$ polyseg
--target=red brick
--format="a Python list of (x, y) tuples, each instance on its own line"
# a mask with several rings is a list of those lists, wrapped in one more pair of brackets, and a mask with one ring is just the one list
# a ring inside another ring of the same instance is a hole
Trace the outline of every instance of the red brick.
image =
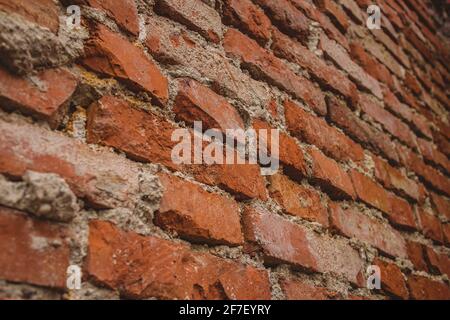
[(400, 102), (397, 98), (389, 89), (385, 88), (384, 91), (384, 98), (385, 106), (391, 111), (395, 114), (399, 116), (411, 125), (415, 130), (420, 132), (423, 135), (427, 137), (432, 137), (432, 133), (428, 121), (422, 116), (413, 112), (413, 110), (406, 105)]
[(362, 162), (364, 159), (364, 152), (362, 148), (344, 134), (336, 129), (328, 125), (326, 121), (311, 114), (289, 100), (284, 101), (286, 123), (292, 134), (302, 141), (315, 145), (322, 150), (328, 155), (340, 161), (352, 160), (356, 162)]
[(74, 92), (77, 86), (77, 80), (74, 75), (65, 69), (49, 69), (38, 73), (33, 79), (17, 76), (0, 67), (0, 101), (3, 108), (12, 109), (17, 109), (26, 114), (30, 114), (49, 123), (52, 128), (56, 128), (61, 122), (68, 107), (68, 101)]
[(22, 177), (27, 170), (59, 174), (69, 185), (76, 195), (91, 204), (97, 206), (109, 208), (119, 207), (133, 207), (140, 189), (139, 182), (140, 169), (137, 165), (117, 155), (107, 152), (97, 152), (92, 150), (84, 144), (55, 132), (52, 132), (25, 122), (7, 122), (0, 119), (0, 152), (2, 156), (0, 160), (0, 172), (15, 177)]
[(365, 144), (372, 150), (385, 156), (389, 159), (396, 162), (399, 162), (397, 151), (394, 145), (387, 135), (371, 126), (356, 115), (346, 106), (338, 101), (337, 99), (328, 99), (328, 114), (331, 121), (335, 123), (358, 142)]
[(447, 246), (450, 245), (450, 224), (443, 224), (442, 226), (445, 242)]
[(273, 84), (286, 90), (300, 99), (304, 101), (309, 105), (318, 113), (322, 115), (326, 113), (326, 107), (323, 93), (312, 83), (308, 79), (296, 74), (282, 61), (266, 50), (262, 48), (255, 42), (238, 31), (234, 29), (229, 29), (225, 35), (224, 46), (226, 52), (231, 55), (238, 56), (242, 61), (245, 66), (251, 65), (250, 70), (257, 79), (260, 75)]
[(431, 193), (431, 198), (430, 196), (433, 205), (437, 213), (438, 213), (442, 216), (448, 218), (446, 219), (450, 220), (450, 200), (448, 200), (442, 196), (440, 196), (434, 193)]
[(447, 141), (447, 138), (439, 132), (433, 132), (433, 138), (435, 143), (442, 152), (449, 157), (450, 157), (450, 143), (448, 139)]
[(75, 2), (82, 4), (85, 4), (98, 9), (103, 9), (107, 15), (114, 19), (119, 26), (134, 35), (138, 35), (139, 33), (138, 13), (136, 5), (134, 0), (123, 0), (119, 1), (111, 0), (79, 0)]
[(319, 23), (321, 27), (327, 35), (327, 36), (336, 41), (347, 50), (349, 50), (349, 46), (348, 42), (346, 38), (335, 26), (326, 15), (319, 11), (310, 1), (300, 0), (290, 0), (297, 8), (301, 10), (311, 19)]
[(411, 241), (407, 241), (407, 250), (409, 259), (412, 263), (415, 269), (419, 271), (423, 271), (427, 272), (428, 270), (427, 264), (425, 258), (426, 260), (424, 253), (424, 245), (420, 243)]
[(133, 108), (125, 101), (111, 96), (105, 96), (90, 106), (88, 111), (87, 138), (88, 142), (101, 144), (119, 149), (126, 153), (130, 157), (136, 160), (148, 162), (160, 163), (177, 170), (180, 166), (173, 162), (171, 156), (172, 149), (177, 143), (171, 140), (172, 133), (175, 128), (172, 124), (160, 117), (145, 111)]
[(345, 33), (350, 25), (348, 20), (349, 20), (348, 16), (345, 13), (340, 6), (335, 3), (334, 1), (328, 0), (316, 0), (317, 5), (320, 10), (328, 14), (335, 23), (337, 23), (338, 27)]
[(178, 120), (184, 121), (192, 125), (194, 121), (202, 121), (203, 129), (220, 129), (224, 132), (228, 129), (244, 129), (244, 122), (235, 108), (228, 103), (226, 99), (216, 94), (212, 90), (191, 79), (185, 78), (178, 81), (178, 93), (175, 99), (173, 109)]
[[(172, 161), (172, 151), (177, 143), (171, 139), (176, 127), (165, 119), (148, 112), (130, 107), (127, 102), (107, 95), (89, 107), (87, 130), (87, 138), (90, 143), (99, 143), (119, 149), (126, 153), (129, 157), (139, 161), (157, 163), (161, 163), (174, 170), (179, 170), (185, 167)], [(220, 186), (231, 192), (235, 193), (241, 198), (249, 198), (258, 197), (264, 200), (267, 196), (259, 166), (250, 164), (236, 164), (190, 165), (186, 164), (186, 169), (190, 170), (195, 175), (196, 179), (207, 184)], [(138, 132), (135, 128), (140, 128)]]
[(327, 88), (329, 87), (341, 94), (352, 104), (356, 104), (358, 98), (356, 86), (340, 71), (331, 65), (326, 64), (326, 62), (318, 57), (311, 51), (310, 51), (299, 43), (293, 40), (276, 30), (273, 31), (272, 45), (272, 49), (276, 55), (287, 60), (297, 64), (306, 69), (314, 79)]
[[(304, 153), (298, 144), (295, 139), (283, 132), (279, 132), (279, 144), (278, 148), (280, 161), (284, 166), (284, 172), (288, 175), (297, 180), (307, 175), (306, 162), (305, 158)], [(258, 131), (262, 129), (268, 130), (272, 129), (269, 124), (259, 119), (253, 120), (253, 128)], [(277, 146), (273, 146), (271, 142), (271, 138), (270, 131), (267, 131), (267, 146), (268, 150), (274, 150)]]
[(409, 149), (401, 145), (397, 145), (398, 153), (400, 156), (401, 163), (408, 168), (414, 171), (417, 175), (421, 177), (430, 185), (439, 190), (450, 196), (450, 180), (441, 173), (435, 169), (425, 164), (421, 158), (417, 154), (413, 152)]
[(364, 11), (359, 8), (357, 4), (354, 0), (341, 0), (341, 4), (346, 11), (356, 22), (361, 24), (362, 23), (366, 21)]
[(425, 251), (428, 259), (429, 266), (431, 271), (436, 273), (439, 274), (450, 276), (450, 258), (444, 253), (439, 253), (430, 247), (426, 247)]
[(423, 200), (420, 188), (418, 183), (411, 179), (407, 177), (407, 175), (398, 169), (390, 165), (382, 159), (376, 156), (372, 156), (374, 163), (374, 171), (376, 179), (386, 188), (392, 190), (396, 190), (402, 194), (419, 202)]
[(262, 251), (264, 260), (268, 264), (289, 263), (296, 267), (305, 268), (316, 272), (337, 274), (358, 285), (362, 285), (363, 281), (363, 276), (362, 272), (363, 264), (357, 252), (345, 242), (340, 240), (331, 238), (327, 236), (319, 236), (310, 230), (302, 226), (294, 224), (275, 214), (270, 213), (262, 209), (255, 209), (247, 207), (244, 213), (243, 221), (245, 238), (249, 243)]
[(86, 269), (91, 278), (96, 282), (117, 290), (125, 297), (134, 298), (147, 298), (154, 297), (162, 299), (247, 299), (251, 300), (260, 299), (270, 299), (270, 286), (267, 272), (215, 257), (206, 253), (194, 252), (186, 245), (175, 243), (152, 236), (145, 237), (132, 232), (127, 232), (119, 229), (108, 221), (91, 221), (89, 228), (89, 243)]
[[(385, 52), (385, 56), (392, 65), (396, 62), (395, 59), (408, 69), (411, 66), (408, 57), (402, 49), (402, 47), (398, 45), (398, 41), (394, 42), (383, 30), (372, 30), (371, 34), (372, 33), (378, 41), (382, 43), (389, 52)], [(400, 71), (399, 78), (403, 78), (404, 71)], [(380, 51), (384, 52), (384, 47)], [(383, 26), (387, 26), (386, 22)], [(379, 61), (383, 62), (386, 60), (381, 60)], [(390, 59), (394, 61), (391, 62)], [(401, 70), (401, 67), (398, 69)]]
[(310, 221), (314, 221), (319, 223), (326, 227), (328, 226), (328, 212), (321, 200), (320, 194), (310, 188), (305, 187), (298, 184), (281, 174), (270, 176), (270, 184), (269, 191), (272, 197), (283, 209), (288, 214), (303, 218)]
[(191, 165), (189, 169), (195, 177), (195, 179), (209, 185), (217, 186), (233, 194), (239, 200), (246, 200), (256, 198), (258, 198), (264, 201), (267, 200), (267, 192), (265, 186), (265, 181), (262, 177), (260, 167), (256, 164), (231, 164), (195, 165)]
[(399, 267), (393, 263), (386, 262), (379, 259), (375, 259), (372, 263), (380, 268), (381, 276), (381, 283), (382, 289), (395, 296), (402, 299), (408, 299), (409, 295), (403, 275)]
[(450, 289), (448, 285), (444, 283), (432, 280), (423, 276), (417, 275), (413, 275), (408, 278), (408, 285), (410, 292), (411, 298), (418, 300), (446, 300), (450, 299)]
[(376, 80), (365, 72), (360, 66), (353, 62), (347, 52), (334, 41), (329, 39), (326, 35), (322, 34), (320, 38), (320, 47), (329, 58), (342, 69), (347, 72), (349, 77), (357, 83), (358, 85), (363, 87), (373, 93), (377, 98), (382, 99), (383, 97), (382, 90), (377, 80)]
[(446, 155), (445, 155), (439, 151), (435, 145), (428, 141), (424, 139), (418, 139), (418, 143), (419, 149), (424, 158), (429, 161), (443, 168), (444, 168), (447, 173), (450, 173), (450, 163)]
[(261, 6), (267, 11), (269, 16), (273, 19), (278, 26), (289, 35), (297, 38), (301, 41), (306, 41), (309, 34), (309, 22), (308, 18), (291, 3), (291, 1), (285, 0), (255, 0), (255, 2)]
[(399, 257), (403, 258), (407, 257), (405, 242), (400, 233), (394, 229), (389, 225), (378, 220), (370, 217), (360, 212), (355, 208), (344, 209), (341, 205), (334, 203), (330, 205), (330, 219), (332, 227), (345, 236), (351, 238), (356, 238), (371, 245), (389, 255), (395, 257)]
[(189, 28), (199, 33), (208, 39), (216, 43), (220, 41), (222, 37), (221, 18), (217, 11), (200, 0), (157, 0), (156, 5), (156, 12), (168, 16), (174, 20), (186, 25)]
[(199, 186), (176, 177), (163, 174), (159, 175), (164, 190), (159, 209), (155, 216), (155, 224), (163, 228), (171, 231), (175, 231), (183, 238), (193, 241), (214, 244), (238, 245), (243, 242), (243, 238), (240, 223), (239, 208), (236, 202), (233, 200), (217, 194), (209, 193)]
[(69, 265), (70, 250), (67, 242), (65, 238), (68, 236), (68, 230), (60, 225), (38, 220), (31, 219), (21, 212), (5, 208), (0, 206), (0, 278), (6, 280), (14, 282), (23, 282), (40, 286), (51, 287), (65, 289), (66, 281), (66, 272)]
[(366, 52), (364, 48), (359, 43), (354, 42), (350, 44), (351, 54), (352, 59), (358, 62), (359, 65), (370, 75), (379, 81), (383, 82), (387, 85), (392, 89), (394, 88), (394, 81), (390, 72), (385, 66), (380, 63), (373, 57)]
[(249, 0), (225, 0), (223, 11), (225, 23), (230, 24), (244, 31), (244, 33), (248, 34), (260, 43), (265, 44), (270, 39), (271, 33), (271, 27), (272, 25), (269, 18), (263, 13), (265, 12)]
[(410, 72), (406, 72), (404, 81), (405, 85), (415, 94), (419, 96), (422, 90), (417, 80), (414, 75)]
[[(390, 52), (378, 41), (376, 41), (378, 37), (374, 37), (369, 34), (365, 24), (360, 26), (352, 26), (352, 30), (359, 38), (354, 37), (354, 41), (357, 42), (364, 47), (366, 51), (376, 58), (377, 58), (379, 62), (383, 64), (394, 74), (400, 79), (404, 79), (404, 68), (398, 62)], [(379, 30), (381, 35), (383, 31)], [(372, 32), (378, 30), (373, 30)]]
[(280, 285), (283, 292), (287, 300), (328, 300), (336, 298), (338, 295), (337, 293), (326, 288), (317, 286), (306, 282), (307, 281), (302, 280), (286, 279), (284, 278), (280, 280)]
[(153, 61), (146, 56), (143, 50), (135, 46), (127, 40), (119, 35), (113, 32), (103, 25), (97, 25), (91, 36), (85, 48), (86, 57), (81, 61), (87, 67), (104, 75), (111, 76), (129, 84), (132, 89), (138, 90), (144, 90), (148, 92), (161, 104), (165, 104), (168, 99), (168, 81)]
[(435, 216), (420, 208), (418, 211), (418, 216), (421, 229), (426, 237), (428, 237), (438, 242), (442, 243), (443, 241), (443, 235), (441, 223), (439, 219)]
[(0, 10), (9, 13), (17, 14), (21, 16), (27, 20), (37, 24), (43, 27), (47, 28), (54, 33), (58, 33), (59, 23), (59, 11), (57, 6), (54, 1), (50, 0), (37, 0), (33, 1), (25, 0), (17, 0), (13, 1), (7, 0), (0, 0)]
[(350, 178), (346, 171), (341, 168), (338, 163), (322, 154), (319, 150), (311, 148), (308, 151), (312, 159), (312, 169), (311, 178), (323, 188), (330, 193), (333, 198), (347, 198), (355, 199), (356, 195)]
[(379, 123), (385, 128), (385, 130), (412, 148), (416, 148), (416, 138), (415, 136), (406, 124), (386, 110), (379, 104), (373, 99), (372, 99), (367, 95), (360, 95), (359, 100), (359, 105), (362, 111)]
[(185, 68), (196, 73), (207, 82), (211, 83), (215, 91), (221, 92), (233, 99), (237, 99), (246, 106), (256, 106), (267, 105), (271, 98), (263, 84), (253, 79), (248, 75), (244, 73), (224, 56), (222, 52), (211, 46), (204, 47), (191, 37), (183, 30), (180, 31), (167, 21), (156, 16), (148, 17), (147, 38), (144, 42), (152, 55), (159, 61), (165, 64)]
[(387, 214), (390, 221), (394, 224), (409, 228), (416, 228), (413, 212), (411, 206), (404, 200), (385, 190), (371, 179), (353, 169), (350, 174), (358, 199), (373, 207), (377, 208)]

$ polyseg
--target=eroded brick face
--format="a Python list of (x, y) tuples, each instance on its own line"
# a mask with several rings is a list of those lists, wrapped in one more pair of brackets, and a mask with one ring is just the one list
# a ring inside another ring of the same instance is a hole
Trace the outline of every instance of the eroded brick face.
[[(450, 155), (449, 40), (444, 31), (444, 4), (429, 0), (376, 1), (382, 10), (381, 30), (366, 28), (367, 10), (372, 0), (121, 0), (64, 0), (0, 1), (0, 298), (28, 298), (221, 299), (311, 299), (315, 300), (342, 299), (450, 299)], [(82, 269), (81, 287), (76, 294), (67, 287), (68, 267), (75, 265)], [(67, 5), (81, 6), (81, 24), (72, 30), (65, 20)], [(367, 289), (367, 267), (377, 265), (381, 272), (381, 289)], [(250, 133), (242, 145), (231, 139), (229, 130), (253, 131), (259, 138), (254, 145)], [(54, 208), (70, 207), (70, 218), (55, 220)], [(205, 162), (207, 152), (225, 160), (228, 153), (233, 156), (232, 162)], [(279, 164), (269, 176), (264, 155), (272, 157)], [(190, 161), (175, 161), (174, 153), (183, 146), (181, 155)], [(258, 161), (248, 161), (255, 151)]]

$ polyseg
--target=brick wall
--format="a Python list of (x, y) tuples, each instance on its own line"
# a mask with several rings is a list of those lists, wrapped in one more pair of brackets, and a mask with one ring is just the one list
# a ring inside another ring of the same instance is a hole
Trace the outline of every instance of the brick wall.
[[(0, 298), (67, 299), (119, 298), (204, 299), (450, 299), (450, 204), (449, 41), (443, 34), (446, 8), (434, 8), (430, 1), (407, 0), (375, 1), (382, 9), (382, 30), (369, 30), (366, 26), (368, 0), (132, 0), (106, 1), (0, 0)], [(273, 176), (262, 176), (258, 164), (204, 165), (175, 164), (171, 158), (173, 130), (193, 127), (194, 121), (202, 121), (204, 126), (224, 131), (230, 128), (279, 129), (280, 169)], [(79, 291), (66, 288), (67, 268), (72, 265), (82, 267), (82, 286)], [(72, 4), (81, 6), (81, 26), (72, 30), (66, 23), (66, 7)], [(366, 269), (373, 264), (381, 269), (381, 290), (368, 290)]]

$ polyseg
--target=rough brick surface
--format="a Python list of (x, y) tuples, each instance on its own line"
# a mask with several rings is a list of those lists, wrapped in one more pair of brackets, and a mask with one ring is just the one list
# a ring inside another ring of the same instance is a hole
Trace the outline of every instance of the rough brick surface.
[(268, 276), (266, 272), (217, 258), (212, 255), (192, 252), (187, 246), (154, 237), (144, 237), (135, 233), (122, 231), (109, 222), (99, 221), (92, 221), (89, 227), (89, 249), (86, 267), (89, 274), (95, 281), (119, 290), (123, 295), (133, 298), (142, 298), (155, 297), (169, 299), (268, 299), (270, 295)]
[(166, 229), (177, 232), (180, 236), (194, 241), (233, 245), (237, 245), (243, 243), (243, 238), (240, 225), (239, 209), (236, 202), (216, 194), (212, 194), (191, 183), (182, 180), (178, 178), (165, 175), (160, 176), (164, 191), (159, 210), (155, 217), (155, 223), (160, 226)]
[(53, 287), (61, 289), (65, 287), (66, 271), (69, 264), (69, 246), (65, 239), (68, 234), (67, 230), (63, 227), (43, 221), (33, 220), (23, 213), (0, 206), (0, 278), (6, 280), (14, 282), (21, 282), (43, 286)]
[[(0, 299), (110, 299), (315, 299), (319, 300), (450, 299), (450, 98), (448, 94), (450, 50), (447, 28), (448, 1), (419, 0), (375, 0), (382, 10), (381, 29), (368, 30), (367, 23), (369, 0), (32, 0), (0, 1)], [(375, 263), (382, 269), (381, 290), (366, 288), (367, 268)], [(81, 291), (67, 288), (68, 264), (82, 267)], [(79, 27), (66, 22), (77, 22), (66, 7), (80, 5), (81, 17)]]
[(77, 81), (74, 75), (64, 69), (51, 69), (43, 71), (34, 77), (29, 79), (15, 75), (0, 67), (0, 102), (3, 107), (9, 109), (18, 109), (27, 114), (31, 114), (40, 119), (46, 120), (53, 127), (58, 127), (68, 108), (67, 103), (77, 87)]

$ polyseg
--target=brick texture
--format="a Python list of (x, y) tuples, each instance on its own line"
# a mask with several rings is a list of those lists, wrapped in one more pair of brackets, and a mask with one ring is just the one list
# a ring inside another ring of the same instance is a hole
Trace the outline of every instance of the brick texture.
[[(0, 0), (0, 298), (121, 299), (341, 300), (430, 299), (450, 300), (450, 121), (449, 117), (450, 49), (446, 23), (449, 4), (444, 1), (418, 0), (376, 1), (382, 10), (381, 29), (371, 31), (366, 27), (368, 0), (60, 0)], [(366, 288), (367, 268), (373, 264), (381, 268), (381, 289)], [(67, 288), (70, 264), (82, 268), (81, 291)], [(72, 29), (65, 23), (69, 4), (81, 7), (81, 24)], [(72, 219), (54, 220), (54, 206), (64, 208), (70, 205)], [(245, 141), (239, 141), (232, 129), (245, 134)]]

